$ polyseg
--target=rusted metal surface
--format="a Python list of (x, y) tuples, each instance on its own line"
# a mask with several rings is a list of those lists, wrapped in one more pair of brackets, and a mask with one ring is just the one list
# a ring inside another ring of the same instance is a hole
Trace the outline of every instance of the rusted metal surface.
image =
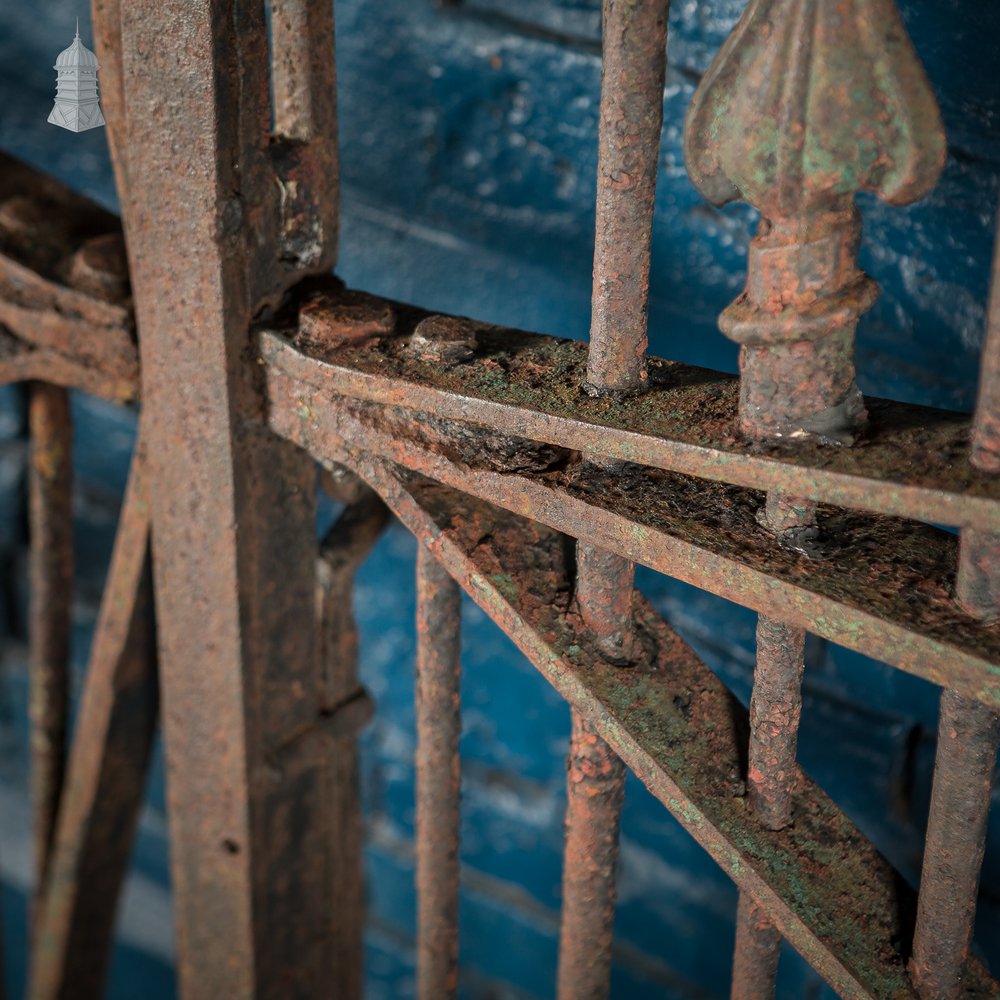
[(416, 766), (416, 872), (418, 896), (418, 927), (417, 996), (422, 1000), (456, 997), (458, 982), (458, 920), (460, 763), (459, 742), (461, 731), (460, 690), (460, 591), (453, 578), (425, 546), (419, 546), (417, 560), (417, 622), (416, 715), (417, 737)]
[(780, 953), (781, 936), (770, 919), (765, 909), (758, 905), (746, 892), (740, 894), (737, 913), (736, 932), (730, 1000), (768, 1000), (774, 996), (775, 984)]
[(968, 415), (867, 398), (868, 420), (857, 448), (835, 448), (814, 440), (796, 440), (793, 445), (746, 442), (735, 430), (739, 389), (734, 377), (649, 357), (649, 389), (636, 397), (591, 399), (578, 392), (586, 371), (586, 344), (474, 323), (473, 358), (456, 365), (423, 360), (410, 346), (413, 329), (428, 313), (394, 304), (397, 320), (393, 334), (346, 346), (338, 339), (297, 334), (294, 326), (266, 335), (260, 347), (267, 363), (320, 390), (392, 406), (402, 405), (438, 418), (468, 421), (485, 428), (547, 444), (763, 490), (777, 489), (791, 496), (931, 522), (1000, 532), (1000, 480), (970, 465)]
[[(995, 280), (972, 445), (968, 417), (860, 397), (854, 380), (853, 329), (877, 290), (857, 266), (859, 189), (905, 204), (933, 186), (946, 150), (936, 104), (891, 0), (754, 0), (701, 83), (686, 128), (691, 179), (716, 203), (743, 197), (762, 211), (744, 294), (722, 315), (722, 330), (741, 345), (741, 379), (644, 357), (649, 248), (662, 101), (667, 2), (604, 1), (604, 54), (591, 347), (422, 311), (349, 289), (323, 274), (336, 262), (338, 181), (332, 5), (322, 0), (273, 0), (269, 61), (262, 4), (247, 0), (131, 6), (94, 0), (104, 99), (142, 330), (144, 436), (154, 488), (145, 512), (138, 457), (104, 604), (34, 945), (32, 998), (96, 992), (140, 791), (155, 703), (148, 617), (148, 517), (153, 519), (181, 992), (190, 997), (360, 996), (362, 896), (356, 738), (372, 707), (358, 681), (350, 580), (388, 515), (350, 468), (372, 483), (421, 541), (419, 570), (418, 759), (419, 995), (432, 998), (456, 992), (458, 840), (458, 596), (453, 574), (567, 699), (573, 712), (559, 997), (607, 995), (619, 813), (627, 764), (741, 887), (733, 997), (771, 996), (782, 934), (845, 996), (946, 998), (1000, 993), (968, 952), (999, 721), (1000, 639), (994, 628), (1000, 577), (1000, 457), (996, 421), (998, 284)], [(139, 396), (139, 359), (121, 234), (113, 217), (11, 159), (0, 156), (0, 381), (37, 379), (127, 402)], [(794, 763), (805, 629), (946, 686), (920, 900)], [(632, 589), (635, 561), (759, 610), (758, 663), (750, 717)], [(35, 636), (65, 615), (68, 471), (64, 389), (32, 388)], [(51, 840), (60, 738), (66, 626), (33, 643), (45, 726), (44, 841)], [(324, 462), (328, 489), (349, 504), (315, 555), (315, 467), (282, 437)], [(909, 979), (904, 931), (915, 911), (918, 927)], [(961, 562), (954, 537), (916, 520), (962, 527)]]
[(69, 710), (71, 609), (73, 595), (72, 426), (67, 390), (35, 382), (29, 388), (29, 429), (31, 444), (29, 469), (30, 593), (28, 629), (30, 646), (29, 658), (31, 773), (36, 910), (45, 886), (65, 768)]
[[(781, 830), (793, 822), (793, 794), (798, 775), (796, 752), (802, 699), (801, 687), (804, 664), (805, 631), (760, 614), (756, 630), (757, 643), (754, 681), (750, 706), (750, 730), (747, 776), (748, 795), (756, 819), (768, 830)], [(733, 964), (731, 999), (774, 997), (781, 936), (766, 912), (745, 894), (741, 892), (737, 913), (737, 925)], [(797, 523), (780, 529), (786, 532), (799, 528)]]
[(336, 261), (339, 231), (339, 166), (336, 119), (336, 70), (334, 46), (334, 5), (324, 0), (272, 0), (270, 25), (272, 57), (272, 81), (275, 136), (269, 147), (279, 191), (279, 265), (293, 274), (303, 269), (320, 273), (330, 269)]
[(149, 482), (144, 444), (140, 435), (126, 492), (77, 719), (45, 891), (40, 898), (31, 955), (28, 995), (32, 1000), (100, 996), (110, 952), (119, 893), (129, 864), (134, 830), (143, 801), (144, 786), (156, 722), (158, 700), (149, 545)]
[(101, 102), (105, 112), (107, 142), (119, 196), (129, 185), (125, 153), (127, 147), (126, 124), (124, 115), (122, 26), (121, 21), (120, 0), (91, 0), (92, 25), (95, 51), (100, 67), (100, 86)]
[(973, 425), (970, 461), (976, 466), (989, 472), (1000, 473), (1000, 226), (998, 226), (994, 253), (985, 337), (981, 359), (979, 390)]
[(396, 320), (395, 310), (390, 303), (365, 293), (339, 289), (331, 293), (320, 292), (308, 296), (301, 305), (298, 315), (300, 329), (305, 339), (330, 344), (342, 344), (361, 343), (392, 333)]
[(626, 0), (603, 0), (602, 69), (593, 300), (586, 387), (594, 395), (637, 391), (646, 384), (645, 354), (651, 232), (661, 130), (669, 0), (652, 0), (639, 4)]
[(36, 349), (12, 336), (0, 325), (0, 384), (4, 385), (21, 382), (42, 382), (54, 386), (77, 389), (114, 403), (130, 402), (138, 396), (138, 382), (118, 378), (90, 365), (80, 363), (57, 352)]
[[(765, 831), (751, 814), (743, 786), (741, 762), (749, 725), (746, 712), (641, 597), (637, 597), (636, 620), (643, 656), (630, 671), (608, 664), (595, 648), (572, 605), (572, 581), (567, 540), (532, 520), (515, 518), (499, 508), (360, 454), (349, 459), (403, 521), (430, 549), (576, 711), (592, 721), (598, 734), (707, 850), (730, 876), (771, 914), (779, 930), (842, 996), (887, 999), (914, 996), (900, 948), (903, 928), (916, 903), (912, 892), (836, 807), (804, 774), (798, 777), (794, 799), (795, 824), (781, 831)], [(966, 996), (992, 996), (998, 988), (973, 958), (965, 971)]]
[[(351, 505), (344, 510), (322, 540), (317, 570), (317, 589), (323, 713), (332, 718), (356, 718), (360, 724), (370, 712), (370, 699), (358, 680), (358, 634), (354, 615), (353, 594), (354, 574), (379, 537), (390, 517), (384, 503), (367, 487), (352, 476)], [(334, 926), (331, 938), (331, 991), (346, 1000), (359, 1000), (363, 994), (363, 941), (365, 912), (362, 820), (356, 728), (350, 727), (328, 749), (325, 759), (330, 772), (327, 784), (332, 820), (333, 838), (340, 848), (331, 857), (332, 870), (330, 878), (337, 903), (333, 916)]]
[(268, 368), (271, 427), (321, 458), (336, 460), (345, 448), (368, 450), (463, 490), (787, 623), (799, 627), (995, 706), (1000, 705), (1000, 636), (957, 610), (951, 596), (957, 552), (955, 536), (926, 525), (823, 507), (818, 508), (820, 559), (777, 544), (755, 519), (764, 502), (764, 494), (634, 466), (612, 475), (567, 454), (539, 454), (524, 446), (515, 451), (520, 464), (498, 470), (476, 436), (419, 420), (405, 411), (369, 407), (314, 390)]
[[(743, 198), (762, 212), (758, 234), (750, 245), (746, 291), (720, 317), (720, 329), (740, 346), (739, 430), (750, 440), (853, 444), (868, 418), (855, 380), (854, 335), (858, 317), (873, 304), (878, 288), (856, 265), (862, 227), (853, 194), (867, 189), (896, 204), (915, 200), (932, 188), (943, 166), (946, 147), (936, 102), (892, 0), (865, 3), (753, 0), (701, 81), (685, 124), (685, 149), (690, 179), (715, 204)], [(799, 722), (805, 629), (762, 615), (757, 628), (757, 663), (752, 700), (748, 782), (751, 803), (763, 826), (779, 830), (792, 822), (792, 784)], [(733, 995), (749, 980), (756, 996), (773, 996), (778, 941), (766, 915), (747, 898), (741, 899)], [(796, 503), (771, 490), (762, 522), (782, 545), (794, 545), (808, 557), (818, 554), (814, 514), (809, 493)]]
[(116, 231), (92, 238), (83, 243), (73, 256), (69, 266), (68, 282), (71, 287), (108, 302), (123, 302), (129, 294), (128, 268), (123, 235)]
[[(263, 6), (241, 0), (217, 0), (194, 8), (179, 0), (152, 7), (121, 6), (123, 108), (105, 108), (105, 113), (124, 115), (127, 183), (122, 199), (142, 353), (142, 382), (151, 471), (154, 562), (180, 989), (186, 997), (323, 995), (329, 988), (336, 905), (331, 884), (314, 872), (331, 870), (334, 841), (324, 760), (330, 743), (304, 734), (323, 729), (316, 627), (315, 471), (311, 459), (263, 430), (249, 331), (250, 316), (302, 274), (305, 256), (287, 257), (276, 173), (270, 164), (268, 55)], [(333, 253), (325, 244), (314, 265), (325, 269)]]
[(685, 126), (685, 151), (689, 177), (704, 195), (717, 205), (740, 198), (760, 209), (762, 220), (749, 252), (747, 290), (719, 319), (722, 331), (741, 346), (739, 426), (747, 436), (853, 440), (866, 415), (854, 372), (854, 332), (858, 317), (872, 305), (878, 287), (856, 267), (861, 222), (852, 195), (867, 190), (896, 205), (922, 198), (935, 184), (946, 160), (946, 144), (937, 103), (892, 0), (820, 0), (753, 0), (698, 86)]
[[(801, 685), (804, 667), (805, 630), (761, 615), (757, 625), (756, 666), (750, 708), (751, 727), (748, 760), (748, 789), (752, 806), (763, 825), (769, 829), (782, 829), (793, 820), (791, 805), (793, 785), (797, 773), (796, 752), (802, 700)], [(807, 557), (819, 551), (813, 543), (817, 534), (815, 505), (771, 491), (768, 495), (764, 509), (758, 513), (758, 523), (775, 536), (777, 544), (803, 552)]]
[[(948, 690), (942, 693), (937, 755), (912, 962), (913, 977), (922, 997), (951, 998), (961, 993), (961, 967), (971, 944), (997, 752), (1000, 741), (1000, 716)], [(994, 255), (986, 334), (982, 356), (979, 396), (974, 417), (970, 461), (974, 466), (995, 474), (1000, 468), (998, 385), (1000, 366), (1000, 243)], [(1000, 534), (965, 528), (961, 536), (956, 587), (957, 602), (967, 612), (987, 624), (995, 624), (1000, 614)]]
[(924, 1000), (950, 1000), (963, 995), (967, 989), (965, 965), (972, 939), (979, 879), (983, 856), (1000, 727), (997, 713), (947, 690), (942, 693), (936, 765), (922, 871), (911, 967), (917, 991)]
[[(760, 614), (757, 624), (754, 681), (751, 697), (747, 781), (749, 799), (757, 819), (766, 829), (781, 830), (793, 822), (792, 798), (797, 777), (797, 743), (801, 711), (806, 631)], [(775, 993), (781, 936), (768, 914), (753, 900), (741, 892), (737, 913), (731, 991), (731, 998), (771, 998)], [(810, 557), (818, 552), (815, 543), (818, 533), (815, 504), (771, 490), (756, 517), (760, 526), (774, 537), (776, 543)]]
[(364, 483), (359, 483), (356, 498), (340, 515), (323, 539), (319, 552), (318, 575), (319, 613), (322, 630), (320, 660), (323, 672), (322, 699), (324, 711), (331, 712), (348, 700), (357, 696), (360, 690), (357, 674), (357, 630), (352, 609), (353, 576), (373, 547), (389, 520), (389, 513), (383, 502)]
[[(472, 356), (475, 339), (473, 325), (463, 318), (443, 315), (431, 315), (420, 321), (415, 328), (410, 341), (411, 349), (415, 351), (422, 360), (450, 364), (467, 360)], [(393, 314), (393, 326), (396, 318)]]
[[(993, 474), (1000, 472), (1000, 224), (997, 225), (997, 245), (994, 254), (986, 330), (981, 359), (979, 392), (974, 415), (969, 460), (974, 467)], [(963, 531), (955, 597), (967, 612), (988, 623), (995, 623), (1000, 617), (1000, 532), (967, 529)]]
[(967, 528), (962, 531), (956, 588), (956, 597), (964, 610), (990, 626), (1000, 621), (1000, 534)]
[(576, 597), (581, 617), (608, 661), (626, 667), (631, 660), (633, 649), (632, 611), (634, 587), (634, 563), (620, 555), (586, 543), (581, 543), (577, 549), (577, 576)]
[(753, 693), (750, 708), (751, 735), (748, 769), (748, 787), (751, 803), (761, 822), (769, 829), (780, 830), (792, 822), (792, 783), (798, 774), (795, 765), (799, 721), (801, 710), (801, 685), (804, 663), (805, 631), (761, 615), (757, 625), (757, 654)]
[[(567, 805), (557, 995), (562, 1000), (598, 1000), (608, 996), (615, 911), (620, 822), (625, 780), (625, 766), (585, 716), (573, 710), (571, 739), (567, 763)], [(599, 638), (593, 644), (604, 653)]]
[[(648, 381), (646, 365), (648, 294), (652, 226), (661, 129), (669, 0), (637, 5), (626, 0), (603, 0), (602, 75), (592, 309), (585, 391), (595, 397), (619, 397), (643, 391)], [(615, 910), (619, 828), (626, 769), (586, 720), (573, 711), (571, 740), (567, 765), (567, 807), (557, 993), (560, 998), (605, 998), (610, 991), (611, 949)], [(576, 601), (582, 620), (605, 659), (622, 667), (632, 660), (634, 567), (630, 559), (580, 540), (576, 553)], [(472, 357), (471, 330), (465, 336), (466, 357)], [(591, 462), (613, 468), (617, 463), (590, 456)]]
[(0, 323), (27, 345), (65, 356), (79, 364), (102, 371), (125, 388), (138, 382), (138, 356), (129, 300), (128, 278), (117, 219), (87, 200), (11, 158), (0, 154), (0, 185), (7, 196), (0, 203)]

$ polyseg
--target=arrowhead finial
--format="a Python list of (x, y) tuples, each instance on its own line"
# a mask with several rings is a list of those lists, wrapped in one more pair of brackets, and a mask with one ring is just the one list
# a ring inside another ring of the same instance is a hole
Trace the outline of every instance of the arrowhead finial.
[(770, 217), (807, 210), (810, 206), (838, 196), (867, 190), (896, 205), (918, 200), (934, 186), (944, 164), (946, 148), (939, 110), (932, 90), (903, 25), (894, 0), (753, 0), (702, 80), (688, 114), (685, 131), (686, 157), (690, 178), (708, 199), (719, 204), (741, 197)]
[(848, 442), (866, 414), (854, 380), (853, 341), (857, 318), (873, 304), (878, 287), (856, 267), (861, 223), (852, 196), (866, 190), (895, 205), (922, 198), (935, 184), (945, 162), (946, 144), (936, 99), (892, 0), (752, 0), (700, 83), (685, 123), (685, 154), (689, 174), (696, 187), (716, 205), (742, 198), (761, 211), (762, 220), (749, 252), (747, 290), (719, 319), (723, 332), (742, 346), (740, 424), (746, 434), (758, 438), (812, 435)]

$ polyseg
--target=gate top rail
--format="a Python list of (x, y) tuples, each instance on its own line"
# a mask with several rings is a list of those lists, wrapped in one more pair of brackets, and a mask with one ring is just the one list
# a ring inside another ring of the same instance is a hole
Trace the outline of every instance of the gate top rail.
[(470, 348), (467, 359), (446, 364), (412, 347), (413, 329), (429, 313), (372, 297), (366, 308), (391, 310), (395, 321), (387, 328), (367, 328), (352, 315), (359, 294), (330, 288), (320, 294), (321, 309), (312, 310), (307, 292), (308, 328), (265, 333), (261, 350), (266, 362), (321, 390), (385, 405), (404, 405), (441, 418), (461, 420), (553, 445), (761, 490), (778, 489), (801, 498), (941, 524), (1000, 532), (1000, 480), (969, 463), (970, 417), (961, 413), (866, 397), (869, 421), (853, 448), (837, 447), (812, 439), (797, 439), (787, 445), (747, 441), (735, 432), (739, 390), (738, 377), (662, 359), (648, 358), (649, 388), (643, 394), (625, 398), (593, 397), (580, 390), (587, 364), (587, 343), (468, 321)]

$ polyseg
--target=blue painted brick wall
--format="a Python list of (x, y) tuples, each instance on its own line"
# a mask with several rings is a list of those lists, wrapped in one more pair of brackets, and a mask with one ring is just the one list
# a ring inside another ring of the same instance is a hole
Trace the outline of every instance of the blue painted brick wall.
[[(344, 187), (342, 275), (353, 284), (427, 306), (582, 339), (588, 327), (599, 77), (599, 0), (471, 0), (440, 10), (429, 0), (337, 0)], [(864, 391), (964, 410), (972, 406), (982, 334), (1000, 151), (1000, 95), (994, 71), (1000, 4), (969, 0), (904, 0), (900, 6), (940, 98), (951, 145), (945, 177), (925, 203), (900, 211), (864, 197), (864, 265), (883, 285), (883, 296), (858, 330), (859, 378)], [(464, 650), (462, 992), (469, 997), (544, 997), (552, 994), (558, 914), (567, 710), (503, 635), (467, 601)], [(363, 741), (363, 785), (369, 832), (369, 997), (406, 997), (413, 988), (413, 541), (398, 527), (388, 533), (358, 577), (364, 679), (378, 700), (378, 713)], [(809, 646), (801, 745), (802, 763), (912, 882), (917, 876), (933, 758), (937, 693), (931, 686), (814, 638)], [(740, 291), (754, 215), (744, 205), (715, 210), (701, 200), (685, 177), (680, 139), (683, 116), (698, 79), (744, 5), (742, 0), (674, 0), (651, 282), (651, 347), (656, 354), (734, 371), (736, 349), (716, 331), (715, 316)], [(632, 778), (623, 821), (615, 997), (725, 997), (736, 893), (703, 852)], [(45, 125), (52, 91), (52, 58), (70, 39), (74, 17), (87, 13), (66, 0), (51, 0), (42, 12), (25, 0), (8, 0), (0, 29), (0, 144), (114, 207), (115, 200), (102, 131), (73, 135)], [(74, 636), (77, 671), (82, 672), (133, 434), (133, 416), (82, 397), (76, 400), (80, 595)], [(169, 997), (173, 988), (162, 768), (158, 759), (142, 827), (110, 993)], [(26, 859), (24, 667), (17, 610), (24, 587), (15, 585), (0, 613), (7, 636), (0, 686), (0, 829), (0, 861), (8, 946), (22, 944)], [(642, 569), (638, 584), (742, 699), (748, 698), (753, 660), (752, 614)], [(12, 389), (0, 399), (0, 580), (23, 580), (22, 425), (19, 393)], [(980, 948), (1000, 967), (1000, 816), (991, 826), (977, 936)], [(781, 998), (824, 997), (826, 989), (801, 961), (789, 954), (781, 965)]]

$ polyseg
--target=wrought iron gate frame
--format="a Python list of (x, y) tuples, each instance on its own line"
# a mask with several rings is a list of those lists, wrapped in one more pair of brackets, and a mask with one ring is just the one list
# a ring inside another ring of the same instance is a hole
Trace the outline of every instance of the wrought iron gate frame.
[[(263, 0), (94, 1), (95, 37), (124, 224), (10, 157), (0, 158), (0, 380), (30, 383), (32, 757), (37, 867), (29, 994), (34, 999), (96, 995), (100, 986), (158, 712), (164, 728), (181, 993), (186, 997), (360, 996), (362, 894), (355, 738), (372, 708), (357, 679), (351, 577), (393, 512), (419, 539), (417, 703), (418, 995), (429, 1000), (456, 993), (459, 787), (459, 586), (484, 608), (568, 702), (573, 712), (558, 991), (563, 1000), (608, 994), (618, 831), (626, 768), (631, 769), (740, 886), (733, 997), (772, 997), (782, 936), (845, 998), (1000, 996), (1000, 989), (969, 951), (998, 737), (1000, 633), (1000, 265), (996, 264), (975, 418), (859, 396), (854, 382), (853, 327), (878, 290), (857, 268), (859, 189), (903, 204), (931, 189), (944, 162), (945, 140), (933, 95), (891, 0), (753, 0), (700, 85), (685, 128), (689, 174), (710, 200), (746, 199), (762, 211), (745, 292), (719, 322), (741, 346), (740, 379), (645, 356), (652, 211), (662, 116), (668, 0), (605, 0), (593, 316), (589, 345), (447, 317), (345, 288), (336, 278), (338, 174), (332, 4), (327, 0), (271, 0), (270, 45)], [(943, 686), (939, 747), (919, 899), (795, 762), (806, 630)], [(142, 401), (140, 432), (72, 746), (68, 755), (68, 618), (72, 593), (70, 388), (122, 403)], [(749, 715), (632, 587), (636, 561), (759, 611), (756, 679)], [(315, 462), (345, 511), (316, 550)], [(931, 525), (961, 527), (961, 540)]]

